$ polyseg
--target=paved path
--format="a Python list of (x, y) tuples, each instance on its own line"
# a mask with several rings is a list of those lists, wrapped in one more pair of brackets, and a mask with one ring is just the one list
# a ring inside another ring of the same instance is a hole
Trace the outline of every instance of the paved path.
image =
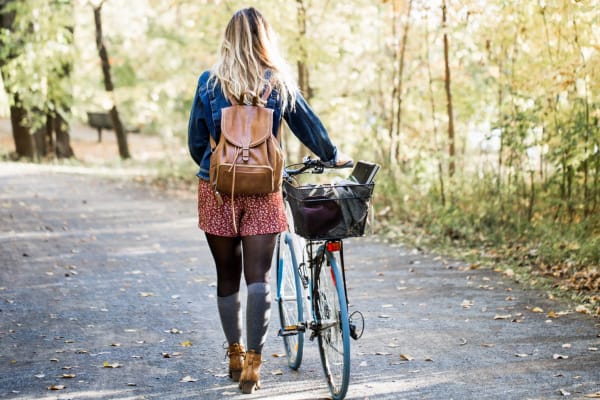
[[(315, 343), (307, 342), (307, 353), (298, 373), (287, 369), (282, 353), (282, 343), (276, 336), (277, 314), (273, 315), (263, 371), (263, 388), (254, 395), (243, 396), (227, 378), (222, 335), (216, 313), (213, 265), (204, 238), (196, 228), (194, 197), (177, 198), (122, 180), (89, 175), (49, 171), (47, 167), (0, 163), (0, 399), (313, 399), (328, 398)], [(367, 319), (363, 338), (352, 344), (352, 374), (348, 399), (581, 399), (600, 390), (600, 328), (597, 319), (569, 311), (568, 305), (550, 300), (541, 292), (529, 290), (504, 275), (449, 262), (400, 246), (389, 246), (367, 238), (347, 241), (349, 297), (353, 308), (361, 310)], [(547, 317), (552, 310), (559, 318)]]

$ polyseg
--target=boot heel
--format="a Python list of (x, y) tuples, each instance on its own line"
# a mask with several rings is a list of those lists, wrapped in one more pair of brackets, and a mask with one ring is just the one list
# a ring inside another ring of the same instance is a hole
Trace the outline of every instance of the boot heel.
[(240, 377), (242, 372), (241, 370), (231, 370), (230, 373), (230, 377), (233, 381), (238, 382), (239, 382)]
[(239, 387), (243, 394), (252, 394), (256, 389), (260, 389), (260, 374), (259, 374), (262, 361), (261, 354), (257, 354), (254, 350), (249, 350), (246, 354), (244, 365), (240, 379), (239, 383)]
[(256, 382), (248, 381), (241, 383), (241, 390), (243, 394), (253, 394), (256, 388)]

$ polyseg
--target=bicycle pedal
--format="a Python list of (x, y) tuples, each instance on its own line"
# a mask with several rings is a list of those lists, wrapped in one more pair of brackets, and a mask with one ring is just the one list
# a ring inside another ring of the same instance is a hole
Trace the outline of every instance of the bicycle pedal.
[(298, 333), (302, 333), (305, 331), (305, 327), (302, 325), (293, 325), (291, 326), (287, 326), (279, 330), (278, 336), (285, 337), (283, 336), (288, 336), (297, 335)]

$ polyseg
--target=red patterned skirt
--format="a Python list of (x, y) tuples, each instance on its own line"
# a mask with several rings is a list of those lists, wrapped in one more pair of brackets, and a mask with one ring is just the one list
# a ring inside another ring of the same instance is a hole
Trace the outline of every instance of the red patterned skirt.
[(199, 179), (198, 192), (198, 202), (199, 228), (209, 234), (228, 237), (245, 236), (278, 233), (287, 230), (287, 224), (282, 195), (280, 191), (274, 193), (255, 195), (235, 195), (233, 201), (233, 214), (232, 209), (231, 195), (221, 194), (223, 203), (219, 203), (208, 181)]

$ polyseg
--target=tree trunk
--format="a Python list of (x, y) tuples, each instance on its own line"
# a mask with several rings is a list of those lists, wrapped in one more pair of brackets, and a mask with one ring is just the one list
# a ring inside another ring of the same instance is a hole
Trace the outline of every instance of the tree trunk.
[[(590, 104), (588, 86), (588, 76), (584, 76), (587, 79), (583, 79), (585, 92), (583, 101), (585, 101), (584, 108), (585, 129), (584, 142), (584, 155), (582, 168), (584, 176), (583, 183), (583, 192), (584, 216), (587, 217), (590, 215), (591, 201), (590, 197), (589, 178), (590, 144), (591, 129), (590, 114)], [(579, 37), (576, 20), (573, 20), (574, 36), (574, 41), (581, 57), (582, 68), (583, 72), (587, 70), (586, 62), (582, 47), (579, 42)]]
[[(12, 93), (8, 85), (3, 68), (7, 61), (16, 55), (14, 54), (8, 54), (5, 59), (0, 59), (0, 68), (7, 95), (13, 99), (13, 105), (10, 106), (10, 117), (12, 129), (13, 139), (15, 146), (15, 152), (17, 158), (25, 157), (31, 159), (35, 159), (35, 145), (29, 129), (23, 123), (27, 114), (27, 110), (21, 106), (21, 102), (17, 93)], [(0, 0), (0, 28), (10, 31), (12, 30), (15, 17), (15, 11), (5, 12), (7, 5), (14, 0)]]
[[(297, 24), (298, 32), (297, 41), (299, 45), (299, 53), (296, 61), (297, 69), (297, 76), (298, 86), (304, 98), (309, 102), (313, 95), (313, 91), (310, 85), (308, 63), (308, 52), (306, 48), (306, 8), (303, 0), (296, 0), (297, 20)], [(289, 144), (285, 147), (286, 153), (287, 160), (300, 160), (308, 150), (301, 143), (297, 146), (290, 146), (290, 133), (289, 129), (285, 129), (286, 137), (283, 142)]]
[(74, 153), (70, 143), (69, 126), (66, 120), (58, 112), (54, 117), (50, 117), (51, 119), (51, 128), (54, 133), (55, 137), (54, 149), (55, 153), (58, 158), (69, 158), (74, 156)]
[(447, 11), (446, 0), (443, 0), (442, 5), (442, 27), (444, 32), (443, 36), (444, 50), (445, 78), (445, 87), (447, 102), (448, 124), (448, 139), (449, 141), (448, 146), (449, 162), (448, 171), (450, 178), (455, 174), (455, 137), (454, 126), (453, 109), (451, 89), (451, 79), (449, 63), (449, 47), (447, 31), (446, 32), (447, 24)]
[[(406, 18), (402, 35), (399, 51), (395, 51), (395, 60), (397, 63), (397, 73), (394, 71), (394, 84), (392, 92), (392, 112), (393, 116), (391, 120), (390, 129), (390, 163), (392, 164), (400, 162), (401, 133), (402, 115), (403, 79), (403, 72), (405, 64), (405, 59), (406, 47), (410, 25), (410, 19), (412, 8), (412, 0), (409, 0), (406, 14)], [(400, 8), (398, 1), (395, 1), (393, 7), (394, 7), (393, 30), (395, 36), (396, 29), (395, 26), (397, 22)]]
[(442, 206), (445, 206), (446, 201), (445, 196), (442, 156), (440, 149), (438, 134), (438, 126), (436, 116), (435, 100), (433, 86), (433, 80), (431, 68), (429, 38), (429, 26), (428, 15), (426, 12), (425, 19), (425, 36), (424, 40), (425, 42), (426, 60), (428, 77), (428, 82), (429, 94), (432, 117), (432, 125), (433, 135), (438, 171), (438, 176), (440, 188), (440, 199)]
[(308, 59), (308, 55), (305, 43), (306, 43), (306, 9), (303, 0), (296, 0), (297, 6), (297, 16), (299, 43), (299, 59), (297, 60), (298, 80), (298, 86), (306, 100), (310, 101), (314, 94), (309, 81), (309, 71), (307, 65)]
[[(25, 157), (31, 159), (35, 159), (35, 147), (33, 137), (30, 133), (29, 127), (22, 124), (27, 113), (25, 109), (18, 105), (10, 106), (10, 116), (16, 155), (18, 158)], [(15, 104), (19, 104), (17, 95), (15, 95)]]
[[(102, 1), (99, 6), (94, 7), (94, 16), (96, 35), (96, 44), (101, 62), (104, 84), (106, 91), (112, 95), (114, 90), (111, 73), (108, 53), (103, 41), (102, 26), (101, 10), (103, 3)], [(120, 118), (116, 105), (113, 102), (113, 106), (109, 112), (113, 123), (113, 125), (117, 140), (120, 157), (126, 159), (131, 157), (128, 147), (127, 136)], [(112, 96), (114, 102), (114, 96)]]

